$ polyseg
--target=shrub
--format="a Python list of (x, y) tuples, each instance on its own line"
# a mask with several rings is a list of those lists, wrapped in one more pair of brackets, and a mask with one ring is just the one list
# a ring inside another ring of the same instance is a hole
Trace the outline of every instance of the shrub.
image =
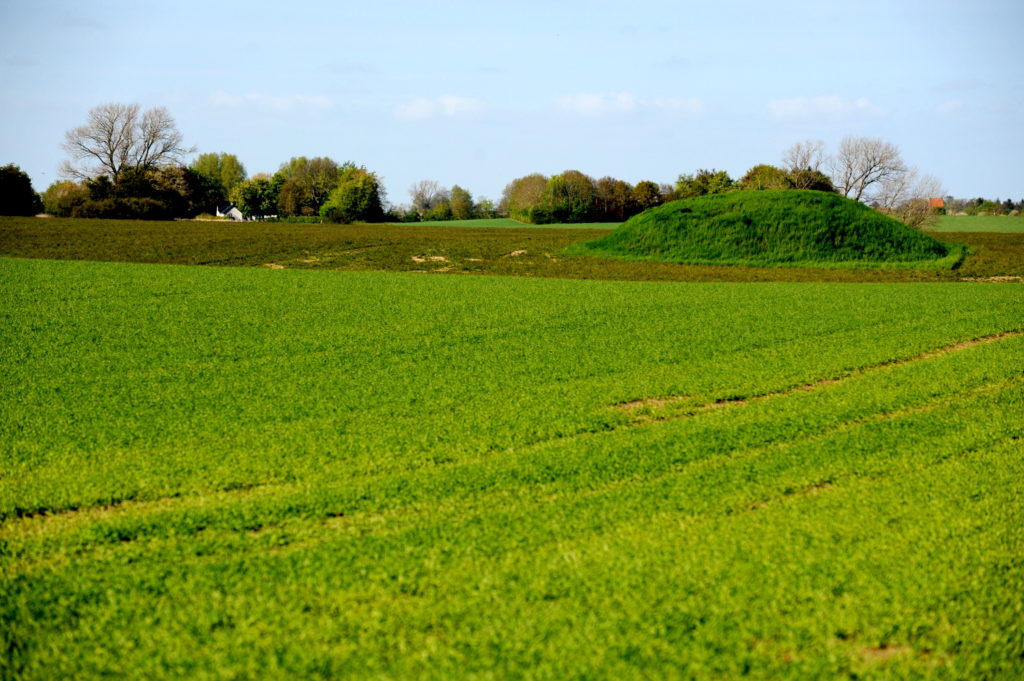
[(793, 181), (787, 173), (777, 167), (766, 164), (761, 164), (753, 167), (739, 181), (740, 188), (746, 190), (760, 190), (789, 189), (794, 187)]
[(339, 207), (326, 205), (321, 208), (321, 216), (331, 223), (340, 224), (350, 224), (352, 221), (348, 214)]
[(71, 181), (56, 181), (48, 187), (43, 196), (43, 204), (46, 212), (59, 217), (70, 217), (76, 207), (89, 200), (89, 189), (84, 185)]
[(795, 171), (789, 174), (793, 188), (834, 193), (838, 193), (829, 177), (825, 174), (816, 170), (807, 169)]
[(86, 201), (72, 209), (72, 217), (81, 218), (164, 220), (174, 219), (172, 213), (168, 206), (162, 202), (148, 198), (107, 198), (105, 199)]
[(9, 164), (0, 168), (0, 214), (16, 216), (30, 216), (42, 212), (43, 206), (38, 194), (33, 190), (29, 176), (16, 165)]
[(381, 221), (384, 215), (381, 185), (376, 175), (356, 166), (346, 165), (342, 172), (338, 186), (332, 190), (319, 212), (320, 216), (337, 223), (348, 223), (356, 221), (374, 222)]
[(676, 195), (681, 199), (727, 192), (734, 188), (734, 182), (726, 171), (700, 169), (695, 175), (685, 174), (679, 176), (675, 188)]

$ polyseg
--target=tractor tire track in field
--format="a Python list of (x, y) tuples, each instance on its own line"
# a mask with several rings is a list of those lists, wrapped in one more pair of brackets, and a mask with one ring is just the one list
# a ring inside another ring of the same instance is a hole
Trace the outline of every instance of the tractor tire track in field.
[[(537, 441), (517, 449), (521, 453), (561, 442), (699, 416), (703, 414), (815, 391), (843, 383), (891, 368), (935, 358), (974, 347), (1024, 335), (1024, 330), (1013, 330), (950, 345), (923, 352), (913, 357), (894, 360), (856, 369), (841, 377), (825, 379), (777, 391), (746, 397), (726, 398), (694, 405), (680, 406), (693, 398), (682, 396), (665, 396), (616, 404), (611, 408), (631, 414), (633, 419), (624, 424)], [(291, 490), (298, 490), (301, 486), (293, 482), (269, 482), (194, 493), (175, 494), (149, 499), (125, 499), (103, 504), (57, 510), (23, 509), (3, 523), (0, 539), (6, 534), (38, 536), (68, 530), (84, 524), (114, 520), (120, 517), (151, 513), (180, 511), (189, 508), (211, 507), (273, 496)], [(888, 420), (945, 406), (958, 399), (1006, 387), (1007, 381), (979, 386), (964, 392), (943, 396), (918, 405), (855, 418), (828, 429), (828, 432), (858, 427), (869, 423)], [(451, 464), (456, 467), (477, 465), (478, 459), (473, 458)], [(756, 450), (781, 444), (775, 442), (751, 448)], [(822, 436), (822, 431), (807, 435), (811, 439)], [(657, 409), (667, 409), (669, 413), (657, 413)]]
[[(206, 535), (211, 532), (242, 539), (223, 551), (205, 551), (177, 559), (192, 564), (218, 562), (228, 553), (237, 556), (284, 554), (316, 546), (326, 539), (346, 534), (356, 536), (370, 534), (381, 538), (409, 531), (410, 515), (420, 517), (429, 511), (421, 504), (350, 507), (344, 502), (330, 510), (316, 507), (308, 486), (279, 482), (148, 500), (128, 500), (114, 504), (22, 518), (0, 529), (0, 546), (9, 541), (7, 553), (20, 573), (28, 575), (43, 569), (57, 569), (85, 556), (111, 555), (138, 542), (162, 541), (164, 530), (151, 534), (148, 525), (160, 526), (184, 513), (198, 512), (205, 516), (174, 530), (175, 535)], [(858, 417), (789, 438), (744, 446), (662, 469), (603, 480), (575, 493), (577, 499), (595, 501), (637, 486), (654, 489), (676, 476), (702, 476), (720, 467), (733, 467), (780, 450), (826, 441), (848, 431), (947, 407), (1021, 384), (1022, 378), (1013, 378), (939, 396), (920, 404)], [(537, 509), (557, 503), (564, 497), (543, 482), (512, 488), (473, 485), (474, 469), (482, 464), (478, 459), (445, 466), (447, 477), (462, 478), (466, 488), (458, 484), (436, 499), (439, 505), (428, 512), (438, 523), (449, 512), (451, 522), (464, 522), (466, 509), (477, 509), (482, 498), (493, 502), (496, 495), (522, 501)], [(848, 482), (864, 475), (832, 470), (825, 475), (822, 470), (802, 482), (723, 506), (719, 511), (729, 515), (752, 512), (845, 488)], [(298, 516), (283, 516), (273, 511), (253, 524), (227, 520), (222, 515), (249, 503), (258, 507), (264, 500), (281, 509), (306, 509)], [(63, 550), (50, 557), (31, 557), (32, 547), (53, 542), (65, 545)], [(499, 468), (516, 467), (521, 456), (514, 456)], [(979, 448), (975, 446), (956, 454), (964, 457)], [(461, 503), (447, 503), (454, 494)], [(586, 433), (562, 440), (585, 438)], [(71, 538), (83, 529), (87, 534)], [(872, 479), (878, 474), (869, 472), (865, 475)], [(633, 427), (649, 427), (656, 422)]]
[[(978, 346), (1024, 335), (1024, 330), (1012, 330), (950, 345), (927, 351), (913, 357), (888, 361), (855, 369), (844, 376), (824, 379), (780, 390), (747, 397), (724, 398), (694, 405), (684, 405), (693, 397), (672, 395), (640, 399), (612, 405), (613, 409), (636, 415), (632, 424), (636, 424), (691, 417), (706, 412), (764, 401), (803, 392), (810, 392), (849, 381), (864, 375), (888, 368), (927, 360)], [(656, 410), (674, 406), (680, 407), (676, 413), (658, 414)]]
[[(32, 574), (41, 569), (55, 569), (76, 557), (118, 550), (139, 541), (161, 540), (162, 533), (151, 536), (145, 528), (132, 528), (133, 520), (195, 511), (217, 515), (241, 504), (279, 501), (282, 508), (310, 507), (309, 489), (293, 483), (270, 483), (262, 485), (143, 501), (127, 501), (116, 504), (23, 518), (0, 531), (0, 540), (11, 539), (9, 554), (22, 574)], [(427, 513), (436, 522), (467, 522), (466, 509), (475, 518), (479, 499), (506, 496), (508, 501), (519, 500), (538, 510), (558, 503), (564, 496), (542, 483), (515, 488), (496, 488), (486, 485), (471, 491), (457, 504), (448, 504), (444, 494), (430, 510), (420, 504), (314, 512), (295, 517), (266, 517), (256, 524), (242, 527), (211, 517), (187, 529), (179, 528), (174, 534), (196, 535), (214, 532), (246, 539), (242, 544), (233, 543), (223, 551), (203, 552), (178, 559), (194, 565), (221, 561), (228, 552), (236, 557), (256, 555), (285, 554), (318, 546), (324, 540), (346, 534), (356, 536), (371, 534), (379, 538), (405, 533)], [(581, 502), (589, 498), (593, 503), (629, 488), (658, 488), (667, 480), (680, 475), (700, 477), (722, 466), (736, 466), (782, 449), (824, 442), (845, 432), (946, 407), (1020, 384), (1022, 379), (1014, 378), (936, 397), (921, 404), (855, 418), (791, 438), (745, 446), (660, 470), (604, 480), (574, 494)], [(845, 488), (852, 479), (877, 477), (878, 473), (818, 472), (803, 482), (778, 489), (771, 493), (724, 505), (719, 511), (729, 515), (758, 511)], [(94, 535), (71, 541), (60, 554), (49, 558), (30, 558), (30, 546), (60, 539), (84, 528)], [(467, 461), (447, 467), (450, 475), (473, 478), (471, 469), (480, 461)], [(953, 456), (967, 456), (980, 447), (976, 445)], [(942, 463), (952, 457), (947, 456), (934, 463)]]
[[(60, 525), (69, 527), (93, 521), (115, 519), (141, 509), (148, 512), (168, 511), (193, 505), (213, 505), (221, 498), (230, 498), (235, 500), (256, 499), (270, 495), (282, 489), (297, 487), (294, 483), (275, 483), (270, 482), (233, 486), (221, 489), (212, 489), (197, 493), (179, 493), (153, 498), (127, 498), (94, 505), (81, 506), (54, 511), (43, 509), (16, 509), (12, 518), (8, 519), (8, 525), (37, 525), (42, 533), (47, 525)], [(0, 525), (0, 536), (6, 527)]]

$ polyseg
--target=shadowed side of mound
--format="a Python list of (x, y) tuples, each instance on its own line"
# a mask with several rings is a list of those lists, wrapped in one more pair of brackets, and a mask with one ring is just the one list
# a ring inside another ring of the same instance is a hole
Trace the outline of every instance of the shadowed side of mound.
[(595, 241), (572, 244), (567, 253), (636, 260), (647, 260), (691, 264), (718, 264), (760, 266), (944, 269), (956, 267), (966, 254), (963, 246), (940, 241), (860, 203), (835, 194), (805, 190), (782, 190), (774, 191), (740, 191), (673, 201), (635, 216), (607, 236)]

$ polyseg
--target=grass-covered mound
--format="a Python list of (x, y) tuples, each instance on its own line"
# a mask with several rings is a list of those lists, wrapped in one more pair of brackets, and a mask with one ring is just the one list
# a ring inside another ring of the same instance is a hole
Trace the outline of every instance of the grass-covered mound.
[(962, 247), (940, 242), (860, 203), (834, 194), (815, 191), (779, 190), (775, 191), (742, 191), (700, 197), (671, 202), (636, 215), (606, 237), (570, 247), (572, 253), (621, 258), (696, 264), (727, 264), (757, 266), (892, 267), (945, 268), (953, 266), (962, 257)]

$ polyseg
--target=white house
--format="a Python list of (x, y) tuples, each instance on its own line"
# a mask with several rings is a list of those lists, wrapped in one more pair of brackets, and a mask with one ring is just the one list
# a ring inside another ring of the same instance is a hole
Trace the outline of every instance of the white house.
[(244, 220), (244, 217), (240, 210), (231, 202), (218, 202), (216, 209), (216, 217), (227, 217), (233, 220), (240, 221)]

